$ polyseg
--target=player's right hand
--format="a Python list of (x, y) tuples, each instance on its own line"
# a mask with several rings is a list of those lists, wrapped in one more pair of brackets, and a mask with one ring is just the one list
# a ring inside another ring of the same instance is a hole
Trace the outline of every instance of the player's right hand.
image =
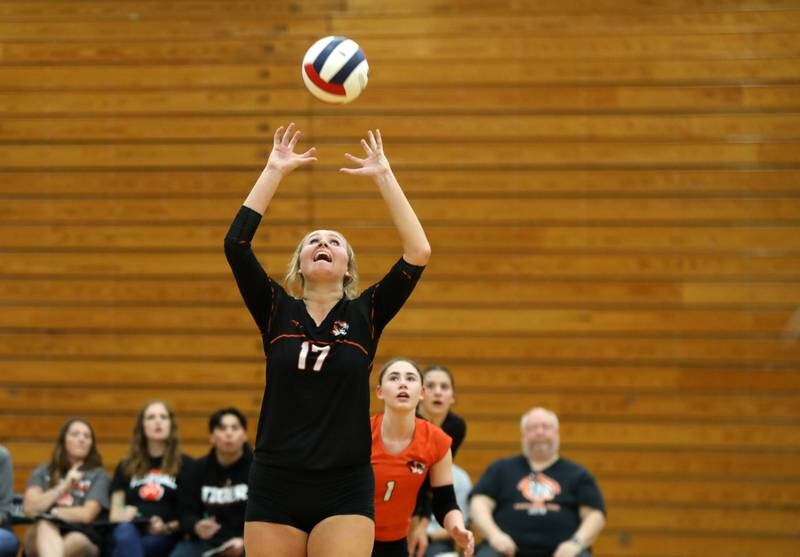
[(311, 148), (305, 152), (300, 154), (294, 152), (295, 147), (300, 138), (301, 134), (300, 130), (295, 130), (295, 124), (291, 123), (286, 127), (281, 126), (277, 129), (274, 136), (273, 148), (271, 152), (266, 166), (267, 170), (273, 171), (283, 176), (294, 170), (295, 168), (313, 163), (317, 160), (315, 156), (315, 148)]

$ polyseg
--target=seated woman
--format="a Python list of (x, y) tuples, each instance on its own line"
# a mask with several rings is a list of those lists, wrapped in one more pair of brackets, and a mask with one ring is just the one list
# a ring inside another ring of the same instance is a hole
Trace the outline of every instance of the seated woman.
[(76, 556), (96, 557), (100, 553), (101, 538), (91, 524), (108, 505), (108, 491), (109, 479), (102, 467), (102, 460), (96, 448), (94, 431), (88, 422), (79, 418), (70, 418), (61, 428), (49, 463), (40, 465), (32, 471), (24, 497), (23, 507), (26, 514), (33, 516), (36, 520), (33, 526), (29, 528), (24, 543), (24, 550), (27, 557)]
[(163, 401), (154, 401), (145, 405), (138, 414), (128, 455), (117, 467), (111, 485), (111, 503), (110, 520), (119, 524), (113, 529), (111, 557), (166, 557), (179, 540), (179, 477), (192, 460), (181, 453), (175, 416)]
[(474, 543), (473, 534), (465, 528), (463, 516), (457, 504), (453, 486), (452, 470), (451, 439), (440, 428), (415, 415), (417, 404), (422, 396), (422, 375), (416, 364), (409, 360), (398, 358), (390, 361), (383, 367), (378, 376), (377, 397), (384, 401), (384, 414), (371, 417), (372, 439), (372, 463), (375, 479), (375, 542), (372, 557), (406, 557), (410, 554), (407, 539), (411, 516), (424, 479), (429, 475), (433, 493), (433, 512), (458, 546), (463, 548), (465, 557), (472, 555)]
[(19, 543), (11, 528), (12, 518), (14, 480), (13, 475), (13, 467), (9, 451), (0, 444), (0, 557), (15, 557), (18, 551)]

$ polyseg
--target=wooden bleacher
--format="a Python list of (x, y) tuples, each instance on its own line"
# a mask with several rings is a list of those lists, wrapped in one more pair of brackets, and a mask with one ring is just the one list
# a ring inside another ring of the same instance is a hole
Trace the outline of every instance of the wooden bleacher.
[[(207, 450), (206, 416), (221, 405), (237, 404), (255, 424), (264, 383), (260, 342), (221, 253), (226, 227), (265, 162), (275, 127), (294, 120), (319, 152), (319, 165), (294, 174), (281, 187), (255, 242), (265, 267), (280, 276), (296, 243), (309, 229), (335, 227), (346, 234), (356, 248), (363, 284), (377, 279), (399, 255), (399, 242), (373, 184), (336, 173), (367, 128), (381, 127), (394, 169), (426, 227), (435, 253), (423, 281), (382, 341), (378, 364), (397, 353), (452, 366), (457, 379), (457, 411), (468, 420), (468, 436), (457, 460), (475, 479), (493, 459), (519, 451), (518, 416), (532, 405), (547, 405), (562, 417), (562, 453), (593, 470), (607, 498), (609, 523), (596, 545), (597, 557), (782, 556), (798, 553), (800, 493), (800, 0), (497, 0), (416, 0), (192, 1), (0, 0), (0, 440), (14, 456), (17, 489), (22, 490), (32, 467), (48, 459), (58, 427), (72, 414), (86, 415), (95, 427), (109, 469), (125, 452), (135, 413), (147, 399), (166, 399), (176, 409), (185, 450), (197, 456)], [(308, 44), (329, 33), (351, 36), (362, 44), (371, 65), (370, 87), (347, 107), (321, 104), (303, 89), (298, 64)]]

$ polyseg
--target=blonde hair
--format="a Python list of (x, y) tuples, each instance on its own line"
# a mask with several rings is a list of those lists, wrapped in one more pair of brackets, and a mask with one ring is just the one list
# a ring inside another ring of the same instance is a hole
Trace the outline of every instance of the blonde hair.
[[(304, 287), (304, 278), (300, 272), (300, 254), (308, 239), (316, 231), (312, 231), (305, 236), (299, 243), (296, 248), (288, 265), (287, 272), (284, 278), (284, 282), (290, 294), (296, 296), (296, 290), (299, 282), (301, 288)], [(333, 231), (344, 239), (346, 251), (348, 256), (347, 271), (350, 275), (343, 278), (343, 288), (344, 296), (348, 299), (353, 299), (357, 297), (358, 293), (358, 275), (355, 254), (349, 241), (340, 233), (336, 231)]]

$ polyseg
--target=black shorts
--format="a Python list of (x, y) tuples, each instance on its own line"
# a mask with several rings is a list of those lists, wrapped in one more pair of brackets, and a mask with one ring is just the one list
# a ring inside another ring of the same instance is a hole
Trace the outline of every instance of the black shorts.
[(254, 460), (249, 473), (248, 497), (245, 520), (285, 524), (309, 533), (320, 522), (329, 517), (339, 515), (362, 515), (374, 521), (374, 479), (371, 463), (355, 467), (320, 471), (290, 470), (265, 466)]
[(389, 541), (376, 541), (375, 540), (371, 557), (408, 557), (409, 553), (408, 548), (408, 544), (406, 539), (399, 539), (401, 540)]

